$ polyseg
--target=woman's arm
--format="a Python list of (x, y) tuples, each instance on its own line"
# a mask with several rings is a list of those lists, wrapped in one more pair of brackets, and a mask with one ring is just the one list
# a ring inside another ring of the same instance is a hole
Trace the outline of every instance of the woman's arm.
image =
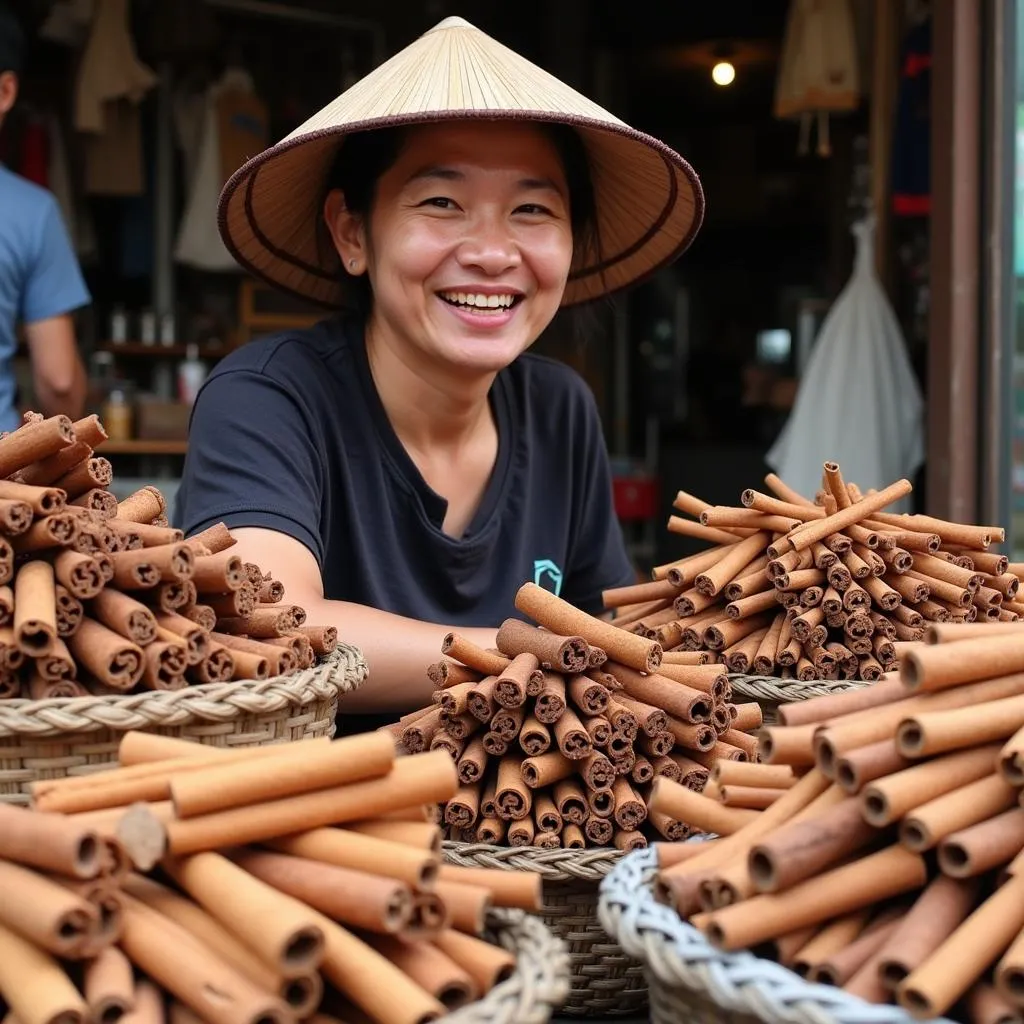
[[(307, 612), (307, 623), (337, 626), (340, 640), (360, 649), (371, 671), (366, 685), (342, 699), (344, 710), (353, 713), (405, 713), (429, 704), (433, 687), (425, 675), (428, 666), (440, 660), (442, 639), (453, 627), (423, 622), (358, 604), (324, 599), (319, 567), (312, 553), (300, 542), (282, 533), (262, 528), (232, 528), (232, 534), (239, 542), (232, 549), (242, 560), (255, 563), (285, 586), (285, 601), (302, 606)], [(494, 647), (497, 629), (468, 628), (457, 631), (482, 647)]]

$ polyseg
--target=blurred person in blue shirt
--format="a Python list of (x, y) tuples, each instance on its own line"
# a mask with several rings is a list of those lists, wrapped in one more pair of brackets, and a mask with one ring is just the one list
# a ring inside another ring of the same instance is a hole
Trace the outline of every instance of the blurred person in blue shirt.
[[(86, 390), (86, 374), (77, 347), (72, 312), (91, 301), (56, 200), (51, 193), (0, 165), (0, 431), (16, 430), (21, 421), (16, 405), (16, 382), (12, 366), (17, 347), (16, 326), (22, 324), (31, 361), (36, 410), (46, 415), (64, 414), (76, 420), (83, 412)], [(0, 0), (0, 127), (16, 101), (25, 48), (25, 36), (9, 5)]]

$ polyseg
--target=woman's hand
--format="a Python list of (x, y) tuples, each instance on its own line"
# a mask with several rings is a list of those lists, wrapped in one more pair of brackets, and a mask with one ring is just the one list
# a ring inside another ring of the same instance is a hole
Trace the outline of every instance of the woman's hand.
[[(342, 698), (343, 710), (352, 713), (405, 713), (428, 705), (434, 688), (427, 678), (426, 668), (441, 659), (442, 638), (454, 627), (423, 622), (358, 604), (325, 600), (319, 567), (312, 553), (296, 539), (272, 530), (260, 528), (231, 528), (238, 543), (232, 549), (242, 560), (255, 563), (284, 585), (286, 601), (299, 605), (307, 611), (307, 624), (334, 625), (338, 630), (340, 641), (358, 648), (366, 659), (370, 673), (367, 683), (357, 691)], [(494, 648), (497, 629), (458, 628), (458, 632), (485, 648)]]

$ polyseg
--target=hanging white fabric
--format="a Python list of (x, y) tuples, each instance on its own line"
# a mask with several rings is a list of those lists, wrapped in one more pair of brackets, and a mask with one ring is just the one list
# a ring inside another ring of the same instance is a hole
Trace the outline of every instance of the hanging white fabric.
[(240, 272), (240, 267), (225, 247), (217, 227), (217, 209), (220, 193), (224, 183), (223, 166), (221, 157), (219, 99), (229, 93), (255, 94), (252, 77), (242, 69), (230, 68), (206, 93), (200, 142), (189, 187), (186, 207), (179, 230), (174, 256), (177, 262), (205, 271)]
[[(874, 217), (868, 217), (852, 227), (856, 242), (855, 271), (824, 320), (798, 390), (792, 414), (765, 459), (785, 482), (810, 498), (820, 489), (824, 461), (838, 462), (846, 479), (864, 490), (881, 489), (899, 478), (912, 478), (924, 460), (923, 401), (907, 352), (901, 329), (874, 269)], [(889, 510), (906, 512), (910, 503), (905, 501)]]

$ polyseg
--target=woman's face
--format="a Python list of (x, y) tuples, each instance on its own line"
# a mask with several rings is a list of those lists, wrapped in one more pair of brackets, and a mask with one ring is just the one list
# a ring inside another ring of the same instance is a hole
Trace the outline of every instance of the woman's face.
[(573, 252), (567, 183), (557, 149), (537, 127), (527, 124), (464, 122), (410, 128), (397, 161), (380, 177), (368, 226), (347, 215), (340, 201), (327, 204), (328, 220), (345, 267), (368, 273), (374, 295), (370, 326), (406, 351), (465, 374), (493, 373), (508, 365), (537, 339), (559, 309)]

